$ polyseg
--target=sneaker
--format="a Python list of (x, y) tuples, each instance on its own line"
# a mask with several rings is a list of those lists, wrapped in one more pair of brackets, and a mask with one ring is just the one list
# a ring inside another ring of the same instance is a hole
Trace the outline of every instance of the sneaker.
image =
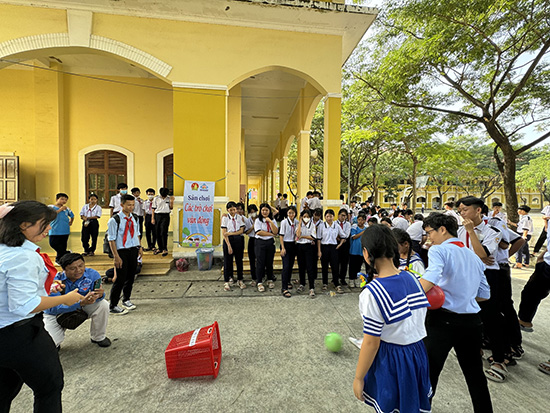
[(128, 310), (132, 310), (136, 309), (136, 307), (130, 300), (126, 300), (122, 302), (122, 307)]
[(269, 280), (268, 283), (268, 288), (270, 289), (274, 289), (275, 285), (273, 280)]
[(232, 286), (234, 284), (234, 280), (231, 276), (229, 279), (229, 284)]
[(310, 298), (314, 298), (315, 297), (315, 293), (314, 289), (310, 289), (309, 294)]
[(335, 290), (336, 290), (336, 293), (341, 294), (345, 293), (344, 292), (341, 286), (337, 286)]
[(363, 339), (358, 339), (353, 337), (349, 337), (349, 341), (355, 346), (360, 350), (362, 345)]
[(126, 309), (124, 309), (118, 306), (117, 306), (110, 308), (110, 313), (116, 315), (123, 315), (128, 314), (128, 310)]
[(323, 284), (322, 289), (322, 291), (326, 291), (328, 290), (328, 286), (327, 284)]
[(246, 284), (242, 281), (244, 280), (240, 280), (239, 279), (238, 284), (241, 290), (242, 289), (246, 289)]
[(258, 283), (257, 288), (259, 292), (265, 292), (265, 288), (263, 284), (264, 283)]
[(297, 287), (297, 292), (299, 293), (303, 292), (305, 287), (303, 286), (305, 285), (299, 285), (298, 289)]
[(255, 280), (253, 280), (248, 284), (252, 287), (256, 287), (257, 284)]
[(91, 342), (96, 344), (101, 347), (109, 347), (111, 344), (111, 342), (109, 338), (105, 337), (103, 340), (97, 341), (96, 341), (92, 339)]
[(231, 286), (229, 282), (225, 282), (227, 283), (224, 283), (224, 291), (231, 291)]

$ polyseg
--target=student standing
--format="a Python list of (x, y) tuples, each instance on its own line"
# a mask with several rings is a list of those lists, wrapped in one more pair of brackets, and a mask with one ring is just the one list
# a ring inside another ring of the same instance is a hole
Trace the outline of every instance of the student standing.
[(291, 282), (292, 272), (296, 256), (296, 229), (298, 225), (298, 221), (295, 219), (296, 215), (296, 208), (292, 206), (287, 209), (288, 216), (281, 223), (281, 227), (279, 231), (280, 245), (281, 250), (280, 253), (283, 262), (282, 277), (282, 295), (286, 298), (292, 297), (288, 289), (292, 288)]
[(146, 191), (147, 198), (144, 202), (143, 206), (145, 215), (145, 225), (147, 245), (147, 249), (144, 251), (152, 251), (156, 250), (156, 230), (155, 226), (152, 222), (153, 210), (153, 201), (155, 197), (155, 190), (152, 188), (148, 188)]
[[(80, 216), (83, 222), (82, 221), (81, 239), (84, 250), (83, 256), (89, 255), (94, 256), (96, 248), (99, 229), (99, 219), (102, 215), (102, 209), (98, 204), (98, 198), (96, 194), (90, 194), (88, 198), (89, 202), (83, 206), (80, 212)], [(91, 248), (89, 243), (91, 237)]]
[(160, 188), (159, 191), (160, 196), (155, 198), (152, 206), (153, 212), (151, 223), (155, 225), (157, 232), (157, 237), (158, 249), (155, 253), (155, 255), (161, 252), (163, 257), (168, 255), (167, 244), (168, 234), (168, 230), (170, 222), (170, 213), (173, 208), (174, 197), (169, 195), (169, 188)]
[(243, 280), (243, 265), (244, 239), (242, 235), (244, 231), (245, 225), (241, 215), (237, 214), (237, 206), (235, 202), (229, 201), (226, 206), (228, 214), (222, 217), (221, 226), (223, 238), (224, 270), (224, 291), (231, 291), (231, 286), (234, 282), (233, 277), (233, 257), (237, 267), (238, 284), (241, 289), (247, 288)]
[(257, 264), (256, 273), (257, 287), (259, 292), (264, 292), (265, 288), (263, 284), (264, 275), (266, 275), (268, 282), (268, 288), (273, 290), (274, 284), (273, 265), (275, 250), (274, 236), (278, 234), (278, 228), (276, 223), (273, 219), (273, 214), (270, 205), (263, 202), (260, 206), (260, 217), (254, 222), (256, 256)]
[(138, 216), (139, 224), (140, 237), (140, 241), (141, 241), (141, 237), (143, 233), (144, 213), (144, 202), (140, 197), (141, 193), (139, 188), (135, 187), (131, 189), (131, 193), (134, 197), (135, 199), (135, 203), (134, 214)]
[[(117, 276), (111, 289), (110, 296), (110, 313), (117, 315), (126, 314), (128, 310), (133, 310), (137, 307), (130, 301), (138, 262), (138, 256), (141, 257), (143, 252), (140, 245), (138, 221), (132, 212), (134, 208), (134, 197), (126, 194), (121, 196), (121, 204), (122, 210), (117, 214), (118, 218), (111, 217), (108, 222), (107, 238), (114, 256), (114, 264)], [(122, 303), (123, 309), (117, 305), (120, 299), (121, 293), (123, 294)]]
[[(361, 270), (362, 265), (367, 263), (364, 260), (362, 252), (361, 239), (363, 232), (366, 228), (365, 223), (366, 219), (366, 215), (362, 212), (357, 215), (357, 224), (353, 225), (350, 230), (349, 274), (350, 284), (349, 282), (350, 287), (355, 287), (359, 288), (361, 285), (361, 280), (357, 278), (357, 275)], [(375, 223), (377, 223), (374, 218)]]
[(531, 208), (527, 205), (523, 205), (518, 208), (518, 213), (520, 218), (517, 224), (509, 222), (511, 226), (517, 227), (516, 231), (526, 241), (522, 247), (517, 253), (516, 258), (516, 268), (528, 267), (530, 259), (529, 242), (532, 236), (534, 228), (533, 226), (533, 222), (528, 214), (529, 214)]
[(420, 282), (426, 292), (438, 284), (446, 296), (443, 305), (440, 309), (428, 311), (426, 320), (427, 336), (424, 341), (428, 355), (431, 385), (433, 390), (432, 399), (436, 392), (440, 375), (451, 348), (455, 349), (459, 365), (465, 378), (475, 413), (489, 413), (493, 411), (491, 400), (480, 354), (482, 335), (482, 324), (478, 302), (490, 298), (490, 289), (484, 274), (484, 265), (478, 256), (466, 247), (457, 237), (457, 223), (454, 217), (438, 213), (433, 213), (424, 220), (423, 226), (433, 246), (428, 250), (429, 265)]
[(70, 227), (74, 220), (74, 214), (66, 205), (68, 199), (68, 195), (64, 193), (58, 193), (56, 196), (56, 203), (48, 206), (55, 210), (57, 214), (56, 218), (51, 223), (51, 229), (49, 233), (49, 244), (56, 252), (56, 263), (59, 263), (60, 258), (68, 252), (67, 249), (68, 240), (70, 233)]
[[(344, 242), (338, 250), (339, 275), (340, 279), (340, 285), (347, 286), (348, 284), (346, 281), (346, 276), (348, 272), (348, 267), (350, 256), (350, 239), (351, 225), (348, 219), (349, 215), (348, 211), (345, 207), (339, 210), (338, 219), (336, 222), (340, 227), (345, 235)], [(338, 238), (339, 243), (343, 238)]]
[[(36, 244), (45, 238), (50, 227), (49, 223), (56, 218), (56, 213), (44, 204), (34, 201), (22, 201), (0, 207), (0, 349), (0, 411), (9, 412), (12, 401), (19, 393), (24, 382), (34, 391), (34, 412), (62, 412), (63, 371), (55, 345), (44, 327), (42, 311), (62, 304), (69, 307), (84, 299), (76, 290), (58, 297), (48, 297), (50, 287), (45, 288), (46, 280), (53, 280), (55, 269), (49, 259), (43, 259)], [(53, 274), (48, 273), (50, 267)]]
[(542, 218), (544, 221), (544, 225), (540, 235), (534, 247), (533, 253), (538, 254), (540, 250), (546, 241), (547, 237), (548, 227), (548, 221), (550, 218), (550, 203), (549, 203), (541, 210)]
[[(340, 226), (334, 222), (334, 211), (328, 208), (325, 213), (325, 222), (321, 223), (318, 227), (317, 237), (318, 241), (318, 256), (321, 260), (322, 269), (323, 291), (328, 291), (328, 268), (330, 264), (332, 275), (332, 279), (336, 292), (340, 294), (344, 292), (339, 283), (338, 250), (345, 241), (346, 235)], [(340, 236), (340, 242), (337, 241)]]
[(279, 216), (280, 214), (280, 219), (283, 220), (287, 217), (287, 214), (289, 206), (288, 200), (288, 196), (285, 192), (282, 196), (282, 200), (280, 202), (280, 211)]
[(425, 233), (423, 229), (423, 220), (424, 218), (422, 214), (416, 214), (414, 217), (414, 221), (406, 230), (410, 237), (412, 241), (412, 248), (416, 253), (420, 254), (422, 245), (426, 239)]
[(397, 269), (398, 256), (397, 244), (389, 228), (379, 225), (375, 225), (366, 229), (362, 241), (364, 257), (378, 277), (366, 285), (359, 298), (359, 307), (363, 322), (363, 338), (353, 384), (354, 394), (358, 399), (375, 408), (376, 412), (431, 412), (430, 399), (431, 391), (427, 353), (422, 339), (427, 336), (424, 321), (429, 304), (418, 280), (411, 273)]
[(249, 236), (248, 241), (247, 248), (250, 270), (251, 280), (250, 286), (256, 286), (256, 265), (255, 242), (255, 236), (254, 225), (256, 220), (258, 216), (258, 207), (254, 204), (250, 204), (247, 208), (248, 216), (245, 220), (245, 226), (244, 233)]
[(413, 242), (408, 232), (402, 230), (398, 228), (394, 228), (392, 232), (398, 244), (399, 250), (399, 268), (405, 270), (410, 271), (418, 277), (422, 276), (426, 270), (424, 264), (418, 253), (413, 250)]
[(297, 258), (299, 271), (299, 280), (300, 284), (296, 291), (300, 293), (304, 290), (306, 273), (307, 270), (309, 289), (309, 296), (314, 299), (315, 295), (315, 286), (317, 258), (316, 236), (317, 230), (311, 218), (311, 211), (304, 209), (300, 215), (300, 221), (296, 231)]
[(122, 195), (126, 195), (128, 192), (128, 185), (125, 183), (119, 183), (117, 186), (117, 194), (112, 196), (110, 199), (109, 208), (110, 206), (110, 215), (111, 217), (115, 214), (120, 212), (121, 208), (121, 199)]

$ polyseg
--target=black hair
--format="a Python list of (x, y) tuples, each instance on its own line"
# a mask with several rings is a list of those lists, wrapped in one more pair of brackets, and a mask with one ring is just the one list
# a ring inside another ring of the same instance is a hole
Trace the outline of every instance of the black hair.
[(169, 195), (170, 190), (167, 188), (163, 187), (159, 189), (159, 193), (163, 198)]
[(244, 210), (245, 208), (245, 207), (244, 203), (240, 202), (238, 202), (237, 204), (236, 202), (236, 207), (239, 208), (239, 207)]
[(488, 206), (485, 203), (482, 207), (481, 212), (482, 215), (488, 216), (489, 210)]
[(84, 263), (84, 258), (81, 254), (77, 253), (68, 253), (64, 255), (59, 259), (59, 265), (65, 270), (66, 267), (79, 260), (82, 260)]
[(131, 189), (131, 193), (137, 192), (141, 192), (139, 188), (137, 187), (135, 187)]
[(390, 218), (386, 216), (385, 216), (381, 218), (380, 223), (385, 222), (390, 224), (390, 226), (392, 226), (392, 222)]
[(152, 192), (153, 194), (157, 193), (154, 191), (156, 190), (152, 188), (148, 188), (146, 191), (146, 193)]
[(295, 215), (297, 215), (297, 210), (295, 206), (292, 205), (288, 207), (288, 209), (287, 214), (290, 210), (294, 211)]
[(345, 197), (343, 196), (345, 195), (340, 195), (340, 200), (342, 200), (343, 201)]
[(412, 215), (414, 214), (412, 210), (411, 209), (407, 209), (403, 211), (403, 215)]
[(259, 217), (260, 221), (265, 222), (265, 220), (262, 214), (261, 215), (261, 211), (263, 208), (267, 208), (269, 211), (269, 213), (268, 218), (272, 220), (273, 220), (273, 215), (271, 207), (268, 203), (262, 203), (259, 208), (260, 212)]
[(358, 202), (354, 199), (353, 198), (350, 202), (350, 204), (352, 203), (356, 203)]
[(62, 197), (64, 197), (68, 199), (70, 197), (65, 193), (57, 193), (56, 196), (56, 200), (57, 200)]
[[(371, 223), (378, 224), (378, 220), (374, 217), (372, 217), (368, 219), (367, 223)], [(365, 216), (364, 213), (363, 215)]]
[(342, 207), (339, 211), (338, 215), (342, 214), (342, 213), (346, 214), (347, 217), (349, 215), (347, 209), (343, 208)]
[(306, 196), (313, 195), (313, 192), (312, 191), (308, 191), (306, 194)]
[(468, 196), (461, 198), (457, 201), (457, 205), (463, 204), (467, 206), (472, 206), (482, 208), (485, 203), (481, 198), (473, 197), (475, 196)]
[(288, 197), (288, 196), (285, 192), (283, 195), (284, 200), (285, 199), (289, 198)]
[(450, 208), (454, 208), (455, 204), (455, 202), (453, 201), (448, 201), (443, 204), (450, 207)]
[(375, 269), (375, 260), (381, 258), (387, 258), (392, 259), (397, 269), (399, 266), (399, 256), (398, 245), (396, 240), (392, 233), (392, 230), (385, 226), (376, 224), (366, 228), (361, 237), (361, 242), (362, 248), (366, 249), (369, 257), (369, 276), (373, 277)]
[(324, 214), (324, 216), (329, 215), (330, 215), (334, 216), (335, 214), (334, 210), (330, 209), (327, 209)]
[(407, 259), (406, 264), (406, 268), (408, 268), (410, 262), (410, 258), (412, 254), (413, 251), (412, 246), (412, 240), (410, 236), (406, 231), (399, 228), (393, 228), (393, 230), (391, 231), (395, 238), (398, 244), (401, 245), (407, 242), (408, 244)]
[[(367, 215), (365, 213), (361, 212), (357, 215), (357, 218), (361, 217), (366, 220), (367, 219)], [(377, 222), (376, 218), (372, 218), (375, 219)]]
[(493, 202), (492, 206), (495, 207), (501, 207), (504, 205), (500, 202)]
[(316, 208), (315, 210), (314, 208), (313, 215), (315, 215), (323, 216), (323, 209), (321, 208)]
[(312, 194), (315, 195), (319, 195), (320, 197), (321, 193), (320, 192), (315, 190)]
[(117, 186), (117, 188), (118, 190), (128, 188), (128, 185), (125, 183), (119, 183)]
[(386, 217), (389, 217), (389, 215), (387, 211), (385, 210), (380, 210), (379, 213), (380, 217), (382, 218)]
[(522, 210), (526, 212), (527, 213), (529, 213), (531, 209), (530, 207), (526, 205), (523, 205), (519, 207), (518, 210)]
[(236, 208), (237, 206), (237, 204), (233, 201), (229, 201), (226, 205), (226, 210), (229, 210), (231, 208)]
[(422, 221), (424, 220), (424, 216), (421, 214), (415, 214), (414, 216), (414, 220), (417, 221)]
[(378, 212), (375, 207), (371, 207), (370, 209), (369, 207), (369, 211), (370, 215), (376, 215)]
[(312, 216), (312, 214), (310, 210), (306, 209), (305, 209), (301, 211), (300, 216), (301, 217), (305, 216), (303, 215), (308, 215), (310, 219)]
[(278, 194), (277, 192), (277, 197), (279, 197), (283, 195), (279, 192)]
[(248, 205), (247, 209), (247, 213), (249, 214), (253, 212), (258, 212), (258, 209), (256, 205), (255, 204), (252, 204)]
[(392, 203), (389, 205), (394, 206), (398, 207), (397, 206), (397, 203)]
[(90, 193), (92, 194), (89, 194), (88, 199), (92, 198), (90, 197), (95, 197), (96, 199), (100, 199), (97, 197), (99, 196), (94, 193)]
[(444, 214), (436, 212), (432, 212), (429, 216), (424, 219), (423, 230), (429, 227), (437, 231), (441, 227), (445, 227), (447, 231), (454, 237), (457, 237), (458, 224), (455, 218), (449, 215)]
[(0, 244), (4, 244), (13, 247), (18, 247), (22, 245), (26, 239), (24, 234), (21, 229), (21, 224), (27, 222), (33, 225), (42, 220), (42, 224), (40, 228), (41, 232), (44, 232), (52, 220), (56, 220), (57, 214), (55, 210), (37, 201), (20, 201), (9, 205), (14, 207), (4, 217), (0, 219)]
[(126, 203), (128, 201), (135, 201), (135, 197), (131, 195), (127, 194), (125, 194), (121, 196), (121, 205)]
[(365, 202), (361, 202), (360, 205), (362, 207), (367, 205), (367, 203)]

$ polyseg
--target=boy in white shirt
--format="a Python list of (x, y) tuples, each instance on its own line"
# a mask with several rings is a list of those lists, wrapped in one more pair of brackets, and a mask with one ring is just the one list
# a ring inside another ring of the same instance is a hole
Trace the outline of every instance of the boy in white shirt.
[(533, 222), (528, 214), (531, 208), (527, 205), (523, 205), (518, 208), (518, 213), (520, 218), (517, 224), (510, 222), (509, 224), (514, 227), (517, 227), (516, 232), (521, 235), (526, 242), (522, 247), (516, 254), (516, 264), (515, 268), (529, 267), (529, 261), (530, 257), (529, 250), (529, 242), (532, 236), (534, 228), (533, 227)]
[(134, 196), (135, 200), (135, 205), (134, 212), (138, 217), (139, 223), (140, 237), (140, 241), (143, 233), (144, 213), (144, 202), (140, 197), (140, 189), (136, 187), (131, 189), (131, 194)]
[(115, 214), (119, 213), (122, 210), (121, 205), (121, 196), (127, 194), (128, 192), (128, 187), (126, 183), (119, 183), (117, 186), (117, 194), (112, 196), (110, 200), (109, 206), (110, 208), (110, 215), (111, 217)]
[(153, 203), (155, 196), (155, 190), (152, 188), (148, 188), (146, 191), (147, 199), (143, 203), (143, 209), (144, 213), (147, 245), (147, 249), (143, 249), (146, 251), (152, 251), (156, 250), (156, 230), (155, 225), (152, 221), (153, 211)]

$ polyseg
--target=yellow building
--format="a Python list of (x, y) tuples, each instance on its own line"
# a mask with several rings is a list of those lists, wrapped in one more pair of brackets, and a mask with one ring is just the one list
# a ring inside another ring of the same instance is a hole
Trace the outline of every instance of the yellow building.
[[(38, 1), (10, 0), (0, 2), (0, 156), (17, 155), (19, 164), (18, 198), (53, 203), (56, 192), (69, 193), (69, 207), (78, 212), (90, 191), (98, 193), (105, 208), (118, 182), (126, 181), (130, 188), (173, 186), (176, 202), (182, 203), (183, 179), (216, 181), (215, 207), (222, 208), (228, 200), (242, 199), (251, 187), (259, 190), (258, 200), (273, 199), (277, 191), (286, 192), (287, 156), (292, 141), (298, 140), (298, 192), (303, 195), (308, 189), (309, 159), (309, 131), (313, 113), (321, 100), (325, 101), (325, 175), (323, 192), (328, 206), (339, 201), (340, 185), (341, 68), (376, 16), (377, 9), (327, 2), (284, 0), (168, 0), (162, 2), (75, 0)], [(1, 181), (14, 194), (13, 182)], [(105, 217), (99, 225), (106, 229)]]

